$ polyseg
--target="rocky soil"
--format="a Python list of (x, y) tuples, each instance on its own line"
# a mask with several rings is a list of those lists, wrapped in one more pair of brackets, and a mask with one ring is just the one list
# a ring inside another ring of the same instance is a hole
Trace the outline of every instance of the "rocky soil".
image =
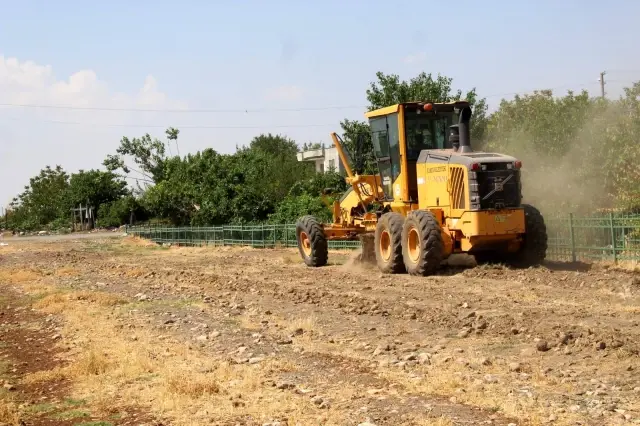
[[(435, 277), (388, 276), (353, 262), (351, 253), (330, 253), (330, 266), (315, 269), (304, 267), (295, 250), (223, 248), (165, 248), (131, 239), (66, 239), (62, 241), (32, 241), (0, 248), (0, 284), (7, 297), (23, 293), (36, 314), (60, 323), (56, 339), (45, 337), (70, 365), (82, 365), (84, 354), (100, 342), (106, 365), (127, 364), (126, 352), (145, 356), (144, 368), (105, 367), (96, 371), (104, 387), (66, 370), (66, 398), (84, 397), (89, 411), (105, 406), (166, 424), (258, 424), (422, 425), (629, 424), (640, 423), (640, 359), (640, 278), (637, 273), (598, 266), (551, 264), (538, 269), (514, 270), (499, 267), (445, 268)], [(31, 399), (17, 400), (22, 421), (34, 419)], [(9, 385), (38, 382), (26, 373), (18, 372)], [(189, 377), (189, 387), (172, 385), (173, 375)], [(37, 351), (37, 339), (21, 342), (23, 349)], [(53, 398), (56, 391), (45, 388), (42, 395)]]

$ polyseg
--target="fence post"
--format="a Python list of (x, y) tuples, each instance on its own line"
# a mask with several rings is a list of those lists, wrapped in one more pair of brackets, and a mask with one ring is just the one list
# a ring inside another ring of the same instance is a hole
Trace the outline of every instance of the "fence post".
[(569, 226), (570, 234), (571, 252), (572, 262), (576, 262), (577, 261), (576, 250), (575, 241), (575, 237), (573, 223), (573, 213), (569, 213)]
[(613, 257), (614, 263), (617, 263), (617, 257), (616, 246), (615, 235), (614, 220), (614, 216), (612, 212), (609, 213), (610, 224), (610, 228), (612, 240), (612, 247)]
[(286, 223), (284, 225), (284, 242), (285, 248), (288, 248), (288, 227)]

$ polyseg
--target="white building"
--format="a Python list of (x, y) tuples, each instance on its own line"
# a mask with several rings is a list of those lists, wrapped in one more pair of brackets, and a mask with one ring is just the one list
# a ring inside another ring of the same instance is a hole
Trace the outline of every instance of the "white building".
[(337, 150), (334, 146), (329, 148), (322, 148), (304, 151), (297, 154), (298, 161), (306, 161), (315, 163), (315, 168), (318, 173), (324, 173), (333, 169), (336, 172), (341, 173), (345, 170), (344, 166), (340, 160)]

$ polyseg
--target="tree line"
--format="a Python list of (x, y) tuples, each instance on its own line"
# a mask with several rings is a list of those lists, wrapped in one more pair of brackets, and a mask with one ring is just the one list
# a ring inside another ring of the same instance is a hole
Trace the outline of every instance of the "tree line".
[[(183, 156), (167, 155), (167, 144), (177, 141), (180, 129), (167, 128), (165, 142), (146, 134), (141, 137), (123, 137), (116, 152), (104, 160), (104, 170), (83, 170), (69, 174), (60, 166), (47, 166), (14, 198), (2, 223), (16, 230), (54, 229), (68, 227), (71, 220), (71, 208), (81, 204), (94, 206), (98, 226), (112, 227), (128, 223), (133, 217), (137, 222), (153, 219), (177, 225), (207, 225), (293, 222), (303, 214), (312, 214), (324, 220), (330, 219), (329, 202), (321, 195), (328, 187), (336, 198), (346, 188), (344, 178), (334, 171), (318, 174), (312, 164), (297, 161), (299, 150), (319, 148), (322, 144), (309, 142), (299, 144), (284, 135), (260, 134), (231, 154), (222, 154), (210, 148)], [(369, 110), (397, 103), (415, 100), (441, 102), (466, 99), (473, 105), (472, 142), (474, 148), (513, 155), (523, 160), (523, 193), (526, 201), (534, 203), (545, 213), (574, 212), (591, 213), (599, 209), (612, 208), (637, 211), (640, 207), (640, 147), (637, 141), (640, 130), (640, 82), (633, 83), (618, 100), (610, 100), (592, 96), (586, 91), (556, 96), (548, 89), (502, 101), (494, 112), (489, 113), (486, 99), (480, 97), (474, 89), (466, 93), (453, 89), (452, 78), (423, 73), (404, 82), (398, 75), (378, 73), (366, 92)], [(368, 126), (365, 121), (344, 119), (340, 124), (346, 148), (353, 154), (360, 172), (375, 172), (376, 168)]]

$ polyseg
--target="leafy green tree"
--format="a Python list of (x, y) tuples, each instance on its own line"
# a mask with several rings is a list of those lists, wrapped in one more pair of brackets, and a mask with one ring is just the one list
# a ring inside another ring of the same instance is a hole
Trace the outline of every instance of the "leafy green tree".
[(97, 210), (101, 205), (115, 201), (128, 194), (127, 183), (120, 177), (110, 171), (92, 170), (87, 171), (81, 170), (77, 173), (72, 174), (69, 181), (68, 196), (69, 203), (73, 206), (80, 204), (88, 204)]
[(315, 197), (308, 194), (302, 194), (302, 195), (286, 197), (277, 207), (274, 213), (269, 216), (269, 221), (273, 223), (293, 223), (304, 215), (312, 215), (322, 221), (331, 221), (331, 211), (324, 203), (321, 197), (315, 196)]
[[(120, 144), (116, 151), (116, 155), (108, 155), (103, 164), (107, 170), (113, 172), (117, 170), (121, 170), (126, 174), (136, 172), (141, 180), (147, 180), (153, 183), (161, 182), (165, 177), (165, 163), (167, 159), (165, 148), (165, 143), (155, 138), (152, 138), (148, 133), (141, 137), (130, 139), (126, 136), (121, 139)], [(178, 133), (177, 129), (170, 128), (165, 132), (170, 140), (177, 141)], [(131, 157), (140, 170), (131, 168), (125, 161), (127, 157)]]
[(119, 199), (109, 202), (101, 204), (97, 212), (97, 225), (103, 227), (117, 227), (125, 224), (129, 224), (131, 220), (136, 221), (143, 221), (149, 218), (147, 212), (137, 199), (131, 195), (128, 195)]
[(22, 193), (13, 199), (11, 206), (14, 227), (26, 230), (32, 230), (49, 224), (59, 218), (65, 218), (70, 216), (70, 205), (68, 200), (69, 176), (59, 165), (54, 168), (47, 166), (37, 175), (32, 177)]
[(498, 110), (491, 116), (487, 130), (486, 149), (513, 155), (523, 160), (523, 192), (525, 201), (534, 202), (547, 213), (556, 213), (560, 212), (591, 213), (600, 208), (618, 207), (631, 208), (640, 205), (638, 186), (640, 179), (637, 163), (640, 158), (640, 149), (635, 141), (637, 133), (640, 129), (640, 110), (637, 97), (640, 92), (639, 84), (634, 84), (621, 99), (612, 101), (590, 96), (586, 91), (576, 94), (570, 91), (565, 96), (554, 96), (550, 90), (537, 91), (530, 95), (517, 96), (511, 101), (502, 101)]

